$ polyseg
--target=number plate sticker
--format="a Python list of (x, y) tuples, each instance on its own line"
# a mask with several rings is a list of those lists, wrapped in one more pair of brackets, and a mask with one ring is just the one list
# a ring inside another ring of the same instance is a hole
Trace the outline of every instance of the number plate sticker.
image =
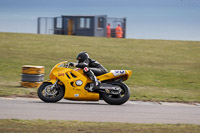
[(125, 74), (125, 70), (111, 70), (111, 71), (115, 77), (116, 76), (117, 76)]

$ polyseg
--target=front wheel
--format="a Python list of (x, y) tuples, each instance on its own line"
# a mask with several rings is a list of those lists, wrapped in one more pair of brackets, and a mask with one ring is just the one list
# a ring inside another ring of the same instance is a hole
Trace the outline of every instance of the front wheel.
[(52, 88), (52, 83), (48, 82), (44, 82), (38, 89), (37, 93), (39, 98), (43, 101), (46, 102), (57, 102), (63, 98), (64, 96), (65, 90), (62, 86), (58, 85), (56, 85), (56, 86)]
[(120, 94), (116, 95), (112, 95), (108, 94), (105, 92), (106, 93), (101, 93), (101, 95), (104, 101), (109, 104), (114, 105), (119, 105), (123, 104), (128, 101), (128, 100), (130, 96), (130, 91), (129, 87), (125, 84), (121, 82), (113, 82), (110, 84), (117, 86), (118, 86), (122, 89), (121, 90)]

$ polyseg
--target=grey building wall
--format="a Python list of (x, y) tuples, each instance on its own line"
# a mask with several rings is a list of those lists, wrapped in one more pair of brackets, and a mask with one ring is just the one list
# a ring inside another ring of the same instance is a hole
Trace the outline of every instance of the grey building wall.
[[(95, 16), (94, 29), (95, 29), (94, 34), (94, 36), (101, 37), (105, 37), (106, 35), (106, 28), (107, 20), (106, 22), (107, 18), (107, 15), (102, 15), (98, 16)], [(98, 20), (99, 18), (103, 18), (104, 19), (103, 26), (104, 27), (100, 28), (98, 26)]]
[[(84, 36), (94, 36), (94, 16), (62, 16), (63, 20), (63, 30), (65, 35), (69, 34), (68, 33), (68, 20), (71, 19), (72, 19), (74, 24), (72, 25), (74, 25), (73, 28), (73, 35)], [(90, 24), (89, 28), (81, 28), (80, 25), (80, 18), (86, 18), (84, 19), (89, 18), (90, 20)]]

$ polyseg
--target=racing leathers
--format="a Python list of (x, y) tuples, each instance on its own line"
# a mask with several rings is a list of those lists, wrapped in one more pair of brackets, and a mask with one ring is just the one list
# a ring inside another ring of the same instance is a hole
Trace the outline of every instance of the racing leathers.
[(82, 68), (85, 74), (93, 81), (94, 85), (94, 86), (89, 88), (89, 91), (93, 91), (97, 89), (98, 89), (98, 88), (100, 84), (101, 83), (97, 80), (96, 76), (99, 76), (103, 74), (107, 73), (107, 71), (100, 63), (95, 60), (88, 58), (89, 59), (85, 59), (83, 62), (79, 62), (75, 65), (74, 63), (75, 67)]

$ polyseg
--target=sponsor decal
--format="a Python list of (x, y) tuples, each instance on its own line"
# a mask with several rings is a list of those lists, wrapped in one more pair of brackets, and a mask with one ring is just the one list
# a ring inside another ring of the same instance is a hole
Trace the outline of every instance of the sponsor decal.
[(58, 73), (58, 76), (64, 76), (64, 73)]
[(81, 70), (80, 68), (76, 68), (72, 70), (78, 71)]
[(85, 72), (88, 72), (89, 70), (86, 66), (84, 69)]
[(112, 72), (114, 76), (118, 76), (124, 74), (125, 74), (125, 70), (111, 70), (111, 72)]
[(74, 97), (79, 97), (79, 94), (74, 94)]

